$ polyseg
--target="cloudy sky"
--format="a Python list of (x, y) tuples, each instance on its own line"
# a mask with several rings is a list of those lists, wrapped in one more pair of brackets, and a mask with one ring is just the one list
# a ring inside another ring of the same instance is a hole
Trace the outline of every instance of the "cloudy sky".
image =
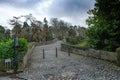
[(88, 10), (93, 8), (94, 6), (95, 0), (0, 0), (0, 25), (7, 26), (10, 28), (9, 23), (8, 25), (8, 21), (10, 18), (11, 20), (13, 16), (29, 15), (28, 14), (30, 13), (39, 20), (42, 21), (43, 21), (44, 16), (45, 17), (49, 20), (51, 18), (58, 18), (70, 23), (73, 25), (87, 26), (85, 22), (85, 21), (88, 16), (88, 14), (86, 13)]

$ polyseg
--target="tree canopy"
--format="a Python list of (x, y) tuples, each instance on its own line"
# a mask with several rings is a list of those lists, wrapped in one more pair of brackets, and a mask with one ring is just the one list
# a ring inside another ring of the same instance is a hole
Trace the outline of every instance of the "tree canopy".
[(95, 7), (94, 9), (90, 10), (89, 10), (88, 14), (92, 15), (86, 20), (86, 21), (89, 27), (86, 32), (86, 36), (87, 35), (89, 39), (89, 44), (92, 45), (90, 46), (95, 48), (97, 49), (101, 49), (111, 51), (116, 51), (114, 50), (118, 47), (120, 47), (120, 14), (119, 16), (120, 12), (120, 0), (96, 0)]

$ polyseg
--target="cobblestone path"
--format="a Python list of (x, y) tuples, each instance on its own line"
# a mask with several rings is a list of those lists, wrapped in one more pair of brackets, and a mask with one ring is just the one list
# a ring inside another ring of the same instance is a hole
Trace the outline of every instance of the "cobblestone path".
[[(38, 46), (36, 47), (32, 56), (32, 59), (31, 66), (22, 73), (18, 75), (21, 77), (26, 78), (33, 80), (120, 80), (120, 68), (119, 68), (112, 63), (105, 61), (91, 58), (87, 57), (85, 57), (78, 55), (71, 54), (70, 58), (67, 53), (60, 51), (60, 42), (55, 42), (57, 43), (42, 46)], [(58, 54), (58, 58), (55, 57), (55, 50), (56, 46), (59, 49)], [(44, 47), (45, 53), (45, 59), (42, 58), (43, 49)]]
[[(116, 66), (112, 63), (105, 61), (83, 56), (71, 54), (70, 58), (67, 53), (60, 51), (60, 41), (56, 42), (57, 43), (41, 46), (37, 46), (34, 50), (34, 52), (32, 56), (32, 59), (30, 67), (25, 69), (24, 72), (17, 75), (18, 76), (27, 80), (120, 80), (120, 68)], [(55, 50), (56, 46), (58, 49), (58, 58), (55, 57)], [(43, 49), (44, 47), (45, 53), (45, 59), (42, 58)]]

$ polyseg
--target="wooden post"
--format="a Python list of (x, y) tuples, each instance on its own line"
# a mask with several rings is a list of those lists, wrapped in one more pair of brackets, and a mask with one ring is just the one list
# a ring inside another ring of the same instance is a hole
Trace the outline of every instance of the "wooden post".
[(43, 59), (45, 59), (45, 52), (43, 47)]
[(68, 56), (70, 56), (70, 48), (68, 48)]
[(56, 49), (56, 59), (58, 56), (57, 52), (58, 54), (57, 49), (56, 47)]

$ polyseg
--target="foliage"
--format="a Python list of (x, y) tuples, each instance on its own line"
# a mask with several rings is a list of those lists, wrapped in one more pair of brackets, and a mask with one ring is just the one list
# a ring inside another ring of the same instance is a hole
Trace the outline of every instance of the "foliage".
[(14, 51), (13, 48), (13, 40), (10, 39), (6, 41), (1, 41), (0, 44), (0, 59), (12, 58), (13, 56)]
[(74, 31), (73, 26), (70, 26), (70, 28), (68, 32), (68, 37), (66, 39), (67, 42), (72, 44), (76, 44), (77, 43), (77, 39), (75, 29)]
[(119, 4), (120, 6), (120, 1), (118, 0), (112, 1), (114, 0), (96, 0), (95, 7), (95, 8), (89, 11), (88, 14), (92, 15), (86, 20), (88, 21), (86, 21), (89, 27), (86, 31), (86, 35), (87, 35), (89, 39), (89, 43), (91, 47), (98, 49), (101, 49), (111, 51), (115, 51), (116, 48), (120, 46), (120, 35), (119, 37), (120, 33), (120, 18), (119, 14), (120, 14), (119, 8), (120, 10)]
[(73, 37), (68, 37), (67, 39), (66, 37), (66, 42), (72, 44), (77, 44), (78, 42), (77, 38), (76, 37), (72, 38)]
[[(14, 50), (14, 41), (11, 39), (7, 39), (9, 40), (2, 40), (0, 43), (0, 59), (2, 59), (13, 58)], [(23, 38), (20, 38), (18, 39), (19, 43), (19, 50), (17, 47), (17, 52), (21, 52), (22, 51), (26, 52), (28, 47), (28, 45), (27, 40)]]
[(58, 38), (60, 40), (66, 39), (68, 35), (67, 33), (68, 33), (69, 28), (69, 24), (68, 23), (63, 21), (64, 20), (59, 20), (56, 18), (51, 18), (51, 23), (53, 30), (54, 38)]
[[(13, 27), (12, 31), (14, 34), (15, 32), (17, 36), (20, 37), (26, 38), (29, 42), (40, 42), (45, 40), (45, 34), (43, 30), (43, 26), (42, 22), (35, 19), (32, 15), (33, 14), (28, 14), (30, 15), (24, 15), (17, 17), (12, 17), (14, 18), (9, 21), (10, 25), (14, 26)], [(21, 18), (23, 18), (24, 16), (25, 21), (22, 20), (21, 22)]]
[(88, 41), (87, 40), (83, 40), (74, 45), (77, 46), (83, 46), (81, 47), (86, 46), (88, 45)]
[(120, 48), (118, 48), (116, 49), (117, 55), (117, 63), (120, 67)]
[(18, 50), (27, 52), (28, 47), (28, 43), (26, 39), (22, 38), (18, 38), (19, 47)]
[[(17, 17), (12, 17), (14, 18), (10, 20), (10, 23), (13, 27), (12, 31), (14, 35), (15, 32), (18, 37), (22, 37), (26, 39), (30, 42), (39, 42), (53, 40), (55, 38), (59, 39), (60, 40), (72, 39), (70, 40), (74, 43), (77, 43), (75, 42), (79, 40), (78, 39), (83, 39), (84, 37), (83, 38), (82, 28), (79, 26), (72, 26), (72, 29), (70, 26), (72, 25), (68, 23), (63, 21), (64, 20), (59, 20), (56, 18), (51, 18), (50, 26), (48, 25), (49, 23), (45, 17), (43, 21), (43, 22), (37, 20), (31, 15), (33, 14), (28, 14), (30, 15), (24, 15)], [(22, 22), (21, 19), (23, 16), (25, 20), (24, 22), (22, 18)], [(78, 37), (79, 35), (79, 38)]]
[(0, 40), (4, 37), (4, 33), (5, 31), (4, 27), (0, 25)]
[(4, 27), (0, 25), (0, 33), (4, 33), (5, 31)]
[(19, 17), (12, 17), (14, 18), (9, 20), (11, 21), (9, 23), (13, 26), (13, 30), (14, 34), (15, 34), (19, 37), (20, 37), (21, 27), (23, 25), (20, 24)]
[(43, 27), (45, 34), (45, 40), (48, 41), (52, 39), (53, 39), (51, 30), (49, 29), (52, 29), (48, 26), (48, 22), (46, 18), (44, 18), (44, 29)]
[(68, 32), (68, 36), (74, 37), (75, 35), (76, 37), (76, 32), (73, 28), (73, 26), (70, 26), (70, 28)]
[(33, 41), (36, 42), (40, 42), (45, 40), (45, 33), (43, 29), (42, 31), (42, 25), (41, 27), (42, 23), (39, 21), (35, 21), (37, 22), (32, 23), (30, 27), (30, 31), (29, 36), (30, 41), (33, 42)]
[(0, 76), (6, 76), (7, 75), (6, 72), (0, 71)]

